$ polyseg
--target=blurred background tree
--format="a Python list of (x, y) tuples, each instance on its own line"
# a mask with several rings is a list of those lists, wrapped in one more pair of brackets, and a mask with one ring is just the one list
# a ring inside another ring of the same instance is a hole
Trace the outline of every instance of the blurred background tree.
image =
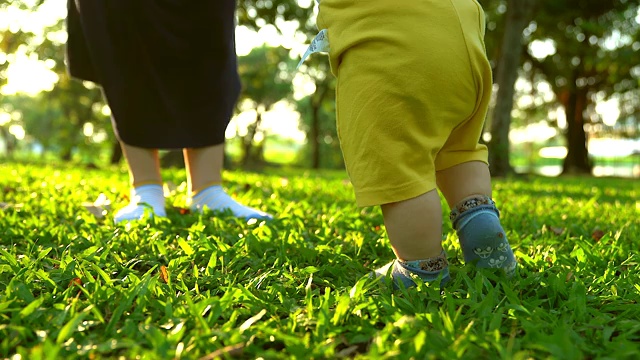
[[(594, 164), (588, 148), (590, 134), (595, 137), (607, 131), (611, 136), (616, 127), (624, 127), (618, 134), (636, 139), (635, 152), (639, 150), (640, 124), (637, 114), (640, 110), (640, 97), (638, 91), (640, 84), (640, 15), (638, 2), (625, 0), (602, 1), (594, 0), (480, 0), (487, 11), (487, 51), (493, 63), (497, 92), (495, 107), (488, 122), (490, 131), (489, 141), (491, 166), (493, 175), (506, 175), (512, 170), (509, 156), (513, 151), (513, 142), (509, 139), (512, 115), (519, 114), (519, 126), (533, 125), (535, 120), (548, 121), (551, 126), (558, 127), (564, 139), (560, 142), (567, 148), (562, 163), (562, 173), (591, 174)], [(620, 109), (595, 110), (598, 104), (613, 99)], [(522, 87), (530, 88), (529, 94), (523, 93)], [(516, 79), (520, 79), (521, 89), (517, 89)], [(517, 99), (515, 108), (512, 103), (514, 93)], [(562, 114), (564, 118), (560, 122), (557, 114)], [(500, 18), (504, 21), (501, 31)], [(495, 41), (502, 37), (501, 44)]]
[(516, 81), (518, 77), (518, 72), (524, 47), (523, 32), (531, 20), (536, 0), (508, 0), (504, 26), (502, 30), (502, 40), (499, 46), (500, 51), (496, 53), (499, 57), (496, 61), (496, 71), (495, 81), (498, 87), (495, 106), (492, 115), (491, 138), (489, 144), (489, 161), (491, 173), (495, 176), (502, 176), (510, 174), (513, 170), (510, 163), (510, 146), (509, 135), (511, 127), (511, 112), (513, 108)]
[[(640, 159), (628, 155), (634, 151), (640, 152), (640, 57), (640, 15), (638, 2), (629, 0), (479, 0), (486, 12), (486, 48), (494, 73), (494, 100), (483, 139), (489, 144), (493, 175), (506, 175), (514, 171), (542, 171), (543, 165), (559, 167), (565, 173), (594, 173), (593, 167), (606, 158), (615, 157), (640, 177)], [(247, 34), (253, 34), (251, 48), (240, 55), (239, 69), (243, 82), (243, 91), (236, 118), (228, 131), (228, 151), (239, 166), (287, 165), (315, 168), (343, 168), (335, 124), (335, 78), (331, 75), (327, 56), (312, 55), (297, 71), (292, 70), (301, 54), (316, 34), (314, 0), (251, 1), (239, 0), (238, 5), (238, 47), (249, 45)], [(0, 156), (46, 157), (103, 164), (120, 161), (121, 153), (110, 126), (109, 112), (96, 86), (70, 79), (64, 69), (64, 23), (62, 14), (38, 28), (33, 21), (15, 22), (19, 16), (64, 8), (64, 0), (0, 0), (0, 83), (2, 87), (0, 109)], [(39, 61), (55, 74), (54, 86), (47, 86), (39, 93), (15, 93), (11, 91), (10, 66), (26, 59)], [(596, 145), (606, 138), (624, 145), (625, 151), (597, 151)], [(304, 134), (293, 139), (291, 133)]]
[[(301, 114), (300, 129), (306, 133), (306, 141), (303, 150), (299, 155), (298, 160), (301, 165), (316, 169), (321, 167), (336, 168), (343, 167), (343, 163), (339, 154), (339, 145), (335, 123), (335, 79), (330, 73), (328, 58), (316, 55), (307, 59), (300, 69), (298, 83), (304, 83), (308, 90), (305, 97), (297, 100), (296, 107)], [(259, 2), (246, 0), (239, 2), (239, 25), (243, 25), (255, 31), (268, 24), (273, 24), (281, 34), (285, 27), (292, 25), (304, 43), (310, 43), (318, 32), (315, 22), (313, 1), (300, 2), (295, 0), (279, 1), (276, 6), (272, 1)], [(339, 160), (335, 160), (338, 153)]]
[[(7, 84), (6, 72), (11, 60), (16, 58), (17, 53), (22, 52), (29, 56), (33, 56), (45, 62), (46, 66), (57, 75), (57, 81), (54, 87), (32, 96), (21, 94), (7, 96), (2, 94), (2, 109), (20, 120), (19, 125), (24, 129), (25, 137), (22, 141), (32, 143), (28, 148), (40, 153), (40, 156), (53, 155), (64, 161), (70, 161), (75, 152), (88, 163), (100, 162), (94, 155), (105, 149), (105, 144), (112, 144), (116, 141), (111, 130), (108, 112), (99, 89), (91, 83), (72, 80), (66, 71), (64, 41), (66, 37), (61, 35), (65, 34), (64, 19), (55, 19), (54, 24), (43, 29), (42, 35), (12, 27), (3, 30), (0, 40), (0, 50), (4, 52), (5, 62), (0, 61), (0, 83)], [(35, 11), (45, 1), (15, 1), (5, 0), (0, 3), (0, 11), (12, 7), (26, 11)], [(12, 134), (5, 130), (5, 141)]]
[(239, 57), (238, 70), (243, 84), (243, 88), (239, 102), (238, 107), (255, 111), (255, 119), (249, 124), (246, 134), (241, 137), (243, 150), (241, 163), (245, 166), (255, 166), (264, 162), (264, 149), (267, 135), (261, 127), (264, 114), (271, 109), (277, 102), (287, 100), (292, 94), (292, 74), (295, 68), (294, 60), (289, 57), (289, 53), (286, 49), (262, 46), (253, 49), (248, 55)]
[(541, 2), (536, 14), (536, 31), (532, 32), (530, 41), (543, 41), (553, 44), (555, 51), (545, 56), (537, 56), (530, 52), (526, 53), (526, 68), (538, 73), (550, 84), (556, 99), (563, 108), (566, 115), (567, 128), (564, 132), (568, 151), (563, 163), (563, 173), (591, 173), (593, 165), (588, 152), (588, 143), (587, 124), (601, 122), (595, 111), (595, 101), (635, 93), (635, 100), (628, 104), (636, 109), (630, 112), (637, 112), (640, 108), (637, 95), (640, 75), (640, 45), (637, 41), (640, 31), (638, 10), (640, 5), (637, 1), (619, 0), (602, 1), (598, 0), (546, 0)]

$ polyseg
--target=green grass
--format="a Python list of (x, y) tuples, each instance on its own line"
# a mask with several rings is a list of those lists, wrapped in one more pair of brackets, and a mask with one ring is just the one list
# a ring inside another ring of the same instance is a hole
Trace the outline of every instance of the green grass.
[[(345, 174), (306, 172), (261, 175), (237, 172), (225, 173), (226, 188), (242, 201), (278, 215), (274, 222), (249, 224), (230, 218), (185, 214), (171, 207), (168, 218), (127, 225), (113, 225), (110, 212), (104, 220), (97, 219), (81, 205), (104, 192), (117, 208), (126, 201), (127, 179), (124, 169), (90, 170), (67, 165), (33, 166), (0, 163), (0, 251), (0, 356), (27, 359), (92, 358), (258, 358), (487, 358), (632, 359), (640, 354), (640, 222), (639, 185), (637, 180), (575, 178), (550, 179), (534, 177), (496, 181), (494, 196), (502, 208), (503, 222), (520, 263), (519, 275), (510, 282), (460, 264), (461, 254), (449, 222), (445, 222), (444, 244), (450, 256), (453, 282), (444, 290), (427, 285), (407, 291), (392, 292), (363, 277), (371, 270), (393, 258), (378, 208), (357, 209)], [(183, 190), (184, 171), (167, 171), (164, 178)], [(176, 207), (184, 206), (184, 194), (178, 191), (168, 199)]]

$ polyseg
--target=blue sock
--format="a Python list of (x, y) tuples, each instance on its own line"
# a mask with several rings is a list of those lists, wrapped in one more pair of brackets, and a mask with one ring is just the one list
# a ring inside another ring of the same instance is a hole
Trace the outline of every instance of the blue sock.
[(394, 288), (399, 288), (401, 283), (406, 288), (414, 287), (416, 285), (412, 275), (416, 276), (424, 282), (433, 282), (441, 278), (440, 286), (443, 287), (450, 279), (448, 263), (444, 250), (440, 256), (423, 260), (408, 261), (396, 260), (390, 262), (380, 268), (375, 270), (371, 275), (373, 277), (383, 277), (390, 276), (393, 282)]
[(462, 201), (452, 209), (450, 216), (453, 226), (457, 233), (466, 263), (475, 263), (478, 268), (498, 268), (502, 269), (510, 276), (514, 274), (517, 264), (515, 257), (499, 219), (499, 212), (493, 200), (485, 196), (476, 196)]

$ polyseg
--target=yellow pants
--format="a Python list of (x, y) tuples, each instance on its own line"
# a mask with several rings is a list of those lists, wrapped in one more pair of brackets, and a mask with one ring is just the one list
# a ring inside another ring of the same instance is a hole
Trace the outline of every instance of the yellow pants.
[(475, 0), (323, 0), (320, 4), (318, 27), (327, 29), (331, 49), (329, 53), (332, 71), (337, 77), (337, 126), (346, 167), (354, 187), (358, 205), (365, 206), (384, 204), (413, 198), (436, 188), (436, 172), (469, 161), (487, 161), (487, 149), (479, 142), (491, 94), (492, 82), (491, 69), (486, 56), (483, 39), (485, 22), (483, 10)]

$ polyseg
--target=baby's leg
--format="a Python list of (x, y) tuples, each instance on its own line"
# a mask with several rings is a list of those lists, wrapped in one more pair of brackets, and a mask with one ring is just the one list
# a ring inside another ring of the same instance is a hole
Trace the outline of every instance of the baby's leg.
[[(326, 1), (320, 3), (319, 22), (321, 28), (326, 28), (331, 47), (330, 58), (333, 73), (338, 75), (336, 102), (338, 118), (337, 125), (346, 166), (355, 190), (358, 206), (381, 205), (390, 240), (398, 259), (375, 271), (378, 275), (390, 272), (395, 282), (411, 286), (414, 274), (425, 281), (440, 280), (445, 283), (449, 277), (447, 259), (441, 247), (442, 212), (436, 190), (436, 170), (458, 163), (460, 152), (464, 157), (486, 158), (486, 153), (477, 145), (483, 122), (474, 123), (474, 130), (451, 144), (449, 140), (451, 133), (472, 117), (483, 121), (491, 89), (490, 66), (484, 52), (481, 30), (484, 26), (480, 9), (476, 2), (463, 0), (446, 1), (430, 0), (398, 6), (397, 0), (374, 1)], [(438, 162), (438, 156), (446, 143), (450, 155)], [(480, 56), (480, 65), (470, 62)]]
[(388, 264), (375, 272), (380, 276), (386, 275), (392, 265), (393, 266), (392, 275), (396, 283), (402, 282), (406, 288), (414, 285), (412, 278), (413, 274), (428, 282), (441, 278), (443, 284), (449, 280), (448, 265), (441, 243), (442, 237), (442, 220), (440, 200), (437, 190), (433, 190), (418, 197), (403, 201), (381, 205), (388, 237), (398, 260)]
[(463, 200), (471, 196), (477, 195), (491, 197), (492, 195), (492, 190), (490, 174), (488, 166), (484, 162), (478, 161), (470, 161), (436, 172), (436, 179), (438, 187), (443, 194), (450, 208), (452, 209)]
[(381, 206), (387, 233), (394, 251), (398, 259), (405, 261), (411, 261), (438, 257), (443, 251), (441, 244), (442, 236), (442, 220), (440, 200), (438, 192), (434, 190), (415, 198), (390, 204), (385, 204)]
[(165, 201), (163, 193), (162, 182), (157, 149), (153, 149), (139, 148), (122, 143), (122, 149), (128, 164), (131, 186), (130, 204), (119, 210), (116, 214), (114, 219), (116, 223), (123, 221), (136, 220), (143, 217), (146, 209), (151, 210), (153, 215), (162, 216), (166, 216), (165, 209)]
[(515, 257), (506, 237), (506, 234), (500, 223), (498, 210), (491, 198), (491, 180), (488, 167), (485, 163), (477, 161), (470, 161), (437, 172), (437, 183), (452, 210), (451, 219), (460, 241), (466, 263), (476, 263), (477, 267), (488, 268), (502, 268), (510, 275), (514, 272), (516, 265)]

